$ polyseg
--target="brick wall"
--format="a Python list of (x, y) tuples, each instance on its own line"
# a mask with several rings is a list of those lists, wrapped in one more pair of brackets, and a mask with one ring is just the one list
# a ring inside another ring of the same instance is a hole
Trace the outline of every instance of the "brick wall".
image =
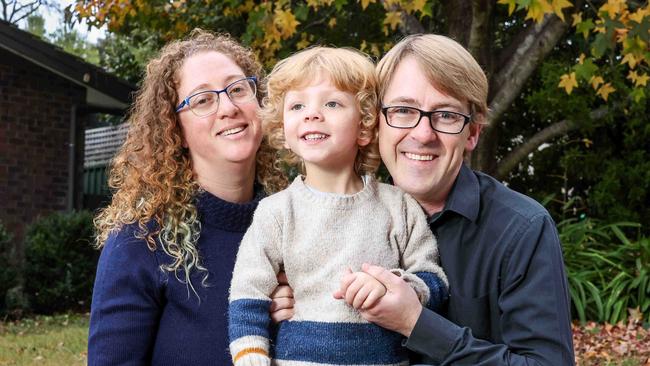
[[(22, 258), (22, 247), (20, 243), (27, 225), (39, 216), (66, 209), (68, 205), (68, 176), (69, 172), (71, 113), (74, 105), (81, 105), (85, 99), (85, 89), (47, 70), (0, 49), (0, 219), (16, 239), (18, 259)], [(77, 167), (83, 167), (83, 133), (77, 132), (76, 146)], [(75, 187), (81, 187), (82, 169), (76, 167), (75, 178)], [(78, 205), (81, 201), (81, 189), (76, 189), (74, 204)], [(77, 131), (83, 131), (83, 118), (77, 118)]]

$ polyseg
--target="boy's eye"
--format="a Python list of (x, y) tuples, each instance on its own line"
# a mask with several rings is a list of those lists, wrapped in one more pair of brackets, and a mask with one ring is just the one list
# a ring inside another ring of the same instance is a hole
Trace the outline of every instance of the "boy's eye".
[(326, 103), (325, 106), (329, 108), (334, 108), (338, 106), (339, 104), (339, 103), (334, 101), (330, 101)]

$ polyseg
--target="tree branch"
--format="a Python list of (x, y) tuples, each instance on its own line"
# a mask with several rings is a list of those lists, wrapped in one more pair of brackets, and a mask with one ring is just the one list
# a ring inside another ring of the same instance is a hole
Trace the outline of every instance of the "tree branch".
[(399, 27), (401, 32), (404, 36), (414, 34), (422, 34), (426, 32), (425, 29), (421, 23), (413, 14), (409, 14), (403, 10), (401, 13), (401, 19), (402, 21)]
[[(525, 159), (542, 144), (554, 138), (565, 134), (568, 132), (578, 128), (579, 124), (567, 119), (553, 124), (545, 128), (534, 135), (524, 143), (512, 151), (499, 162), (498, 167), (494, 175), (495, 179), (502, 180), (506, 179), (508, 175), (519, 163)], [(602, 118), (608, 113), (609, 109), (606, 105), (591, 111), (589, 115), (591, 120), (597, 120)]]
[(547, 15), (541, 24), (536, 24), (534, 30), (523, 39), (512, 56), (503, 67), (493, 76), (493, 89), (495, 93), (490, 101), (490, 112), (488, 118), (489, 122), (493, 123), (499, 119), (504, 111), (508, 109), (513, 100), (519, 95), (523, 86), (535, 69), (559, 41), (568, 28), (568, 25), (555, 15)]

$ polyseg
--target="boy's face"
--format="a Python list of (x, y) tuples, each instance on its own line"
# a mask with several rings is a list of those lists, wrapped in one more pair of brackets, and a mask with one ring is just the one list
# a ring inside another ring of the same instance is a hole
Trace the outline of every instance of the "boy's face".
[(361, 116), (355, 97), (352, 93), (340, 90), (332, 83), (329, 77), (321, 75), (304, 87), (289, 90), (285, 95), (283, 110), (284, 130), (286, 146), (303, 159), (307, 174), (315, 169), (322, 171), (337, 172), (348, 170), (352, 170), (359, 146), (365, 146), (370, 141), (359, 138)]

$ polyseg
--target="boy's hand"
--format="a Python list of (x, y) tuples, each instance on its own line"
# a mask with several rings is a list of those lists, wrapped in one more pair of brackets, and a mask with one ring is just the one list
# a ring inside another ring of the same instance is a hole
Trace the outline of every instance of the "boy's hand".
[(358, 310), (363, 310), (371, 308), (386, 294), (386, 287), (380, 282), (372, 276), (363, 272), (353, 272), (348, 268), (342, 278), (340, 288), (333, 293), (334, 298), (339, 299), (344, 299), (346, 303)]
[(271, 295), (271, 303), (269, 311), (272, 321), (277, 324), (282, 321), (291, 319), (294, 314), (294, 309), (293, 307), (295, 302), (293, 296), (293, 289), (289, 286), (285, 272), (281, 272), (276, 276), (279, 284)]

